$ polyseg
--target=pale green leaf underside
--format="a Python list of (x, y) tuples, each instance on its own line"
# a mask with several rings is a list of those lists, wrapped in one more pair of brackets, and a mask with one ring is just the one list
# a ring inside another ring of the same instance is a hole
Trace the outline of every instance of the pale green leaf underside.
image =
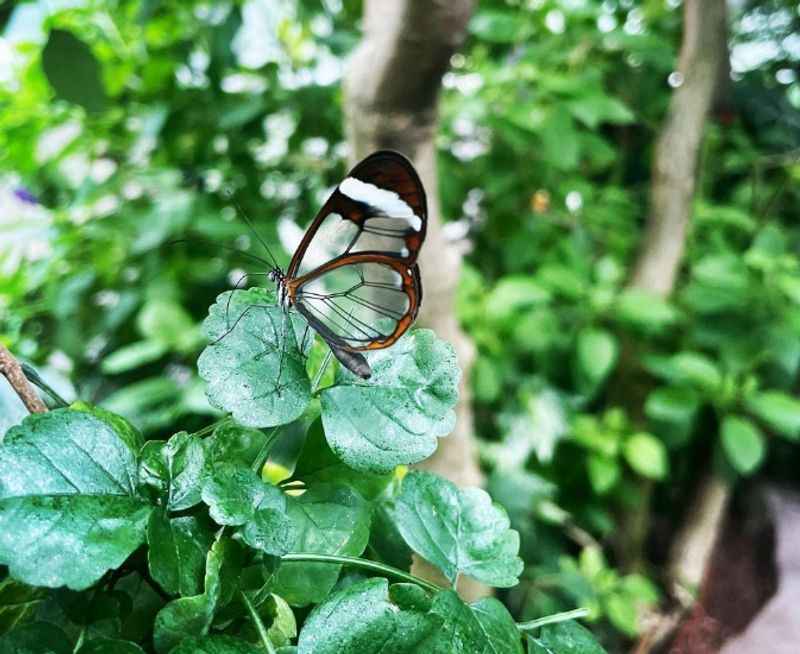
[(519, 557), (519, 534), (511, 528), (505, 509), (492, 502), (490, 496), (483, 490), (476, 488), (460, 489), (450, 482), (430, 473), (416, 471), (411, 473), (404, 479), (401, 493), (395, 505), (395, 514), (401, 535), (412, 549), (439, 569), (454, 583), (459, 574), (464, 574), (489, 585), (500, 587), (515, 586), (524, 564)]

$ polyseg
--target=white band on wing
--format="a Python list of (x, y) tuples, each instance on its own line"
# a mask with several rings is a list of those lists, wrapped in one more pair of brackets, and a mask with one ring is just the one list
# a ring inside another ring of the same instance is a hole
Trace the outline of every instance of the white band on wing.
[(421, 218), (415, 215), (412, 208), (395, 192), (380, 188), (352, 177), (348, 177), (339, 184), (339, 191), (353, 200), (369, 205), (387, 216), (407, 219), (411, 227), (418, 232), (422, 227)]

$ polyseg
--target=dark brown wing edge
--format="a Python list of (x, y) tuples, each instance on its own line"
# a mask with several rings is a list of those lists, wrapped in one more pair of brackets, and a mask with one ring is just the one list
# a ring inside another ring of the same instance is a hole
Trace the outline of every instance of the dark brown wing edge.
[[(422, 223), (420, 231), (408, 235), (406, 242), (409, 252), (407, 257), (395, 257), (410, 266), (416, 261), (417, 255), (425, 239), (427, 227), (427, 201), (424, 188), (417, 172), (412, 163), (401, 153), (390, 150), (381, 150), (373, 153), (356, 165), (345, 178), (352, 177), (398, 193), (420, 218)], [(329, 214), (336, 213), (362, 227), (366, 219), (377, 215), (367, 213), (365, 205), (357, 202), (340, 192), (338, 186), (320, 210), (306, 231), (300, 244), (293, 255), (287, 270), (289, 280), (294, 277), (309, 246), (321, 224)], [(399, 188), (400, 183), (385, 179), (391, 166), (399, 166), (407, 177), (404, 181), (412, 186), (408, 189)]]

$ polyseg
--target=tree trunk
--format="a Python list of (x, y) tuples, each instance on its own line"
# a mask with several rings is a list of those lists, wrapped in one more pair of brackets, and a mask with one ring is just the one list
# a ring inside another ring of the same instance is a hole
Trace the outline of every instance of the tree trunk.
[[(440, 441), (436, 454), (419, 466), (439, 473), (460, 485), (479, 485), (482, 481), (472, 434), (472, 417), (468, 387), (468, 375), (474, 356), (473, 345), (459, 327), (455, 313), (455, 293), (461, 266), (460, 253), (443, 238), (436, 165), (437, 102), (442, 79), (452, 55), (462, 43), (473, 6), (473, 0), (364, 0), (364, 37), (352, 58), (345, 81), (346, 130), (351, 149), (351, 159), (354, 163), (375, 149), (395, 149), (407, 155), (417, 168), (427, 193), (429, 218), (426, 242), (419, 255), (424, 293), (418, 324), (429, 327), (455, 347), (463, 373), (455, 432)], [(474, 596), (474, 591), (459, 587), (462, 592)]]
[[(654, 154), (650, 213), (641, 250), (635, 264), (630, 286), (666, 297), (672, 293), (684, 254), (694, 195), (697, 184), (701, 144), (706, 121), (724, 83), (721, 78), (728, 69), (727, 18), (725, 0), (685, 0), (683, 34), (678, 67), (680, 84), (673, 93), (663, 127), (657, 141)], [(686, 521), (676, 536), (668, 568), (670, 590), (681, 605), (702, 578), (728, 502), (730, 486), (710, 473), (699, 483), (696, 498), (687, 512)], [(641, 555), (649, 525), (649, 502), (652, 486), (648, 482), (643, 486), (641, 507), (629, 513), (631, 530), (623, 526), (622, 532), (628, 534), (627, 555)], [(660, 617), (635, 649), (640, 653), (649, 652), (667, 637), (677, 623), (679, 614)]]

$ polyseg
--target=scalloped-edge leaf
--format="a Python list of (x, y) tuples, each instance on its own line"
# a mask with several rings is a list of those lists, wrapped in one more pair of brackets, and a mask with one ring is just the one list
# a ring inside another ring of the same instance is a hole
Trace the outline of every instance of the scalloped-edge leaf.
[(453, 584), (461, 573), (491, 586), (508, 587), (516, 585), (524, 564), (519, 557), (519, 534), (511, 528), (507, 513), (501, 506), (493, 502), (486, 492), (478, 488), (459, 488), (451, 482), (429, 472), (415, 471), (405, 477), (394, 510), (398, 528), (405, 541), (415, 552), (440, 569)]
[(232, 413), (237, 421), (249, 427), (269, 427), (291, 422), (301, 415), (311, 399), (310, 381), (305, 368), (305, 353), (310, 349), (313, 337), (304, 319), (295, 312), (288, 312), (276, 305), (274, 294), (260, 287), (246, 290), (228, 291), (219, 295), (202, 327), (210, 343), (198, 358), (199, 375), (207, 382), (207, 397), (213, 406)]
[(368, 360), (373, 372), (370, 380), (363, 380), (341, 367), (335, 385), (321, 392), (322, 420), (328, 444), (339, 459), (355, 470), (385, 474), (398, 465), (416, 463), (430, 456), (436, 449), (438, 437), (447, 435), (454, 427), (460, 372), (453, 347), (437, 337), (431, 330), (419, 329), (405, 336), (390, 348), (369, 353)]

